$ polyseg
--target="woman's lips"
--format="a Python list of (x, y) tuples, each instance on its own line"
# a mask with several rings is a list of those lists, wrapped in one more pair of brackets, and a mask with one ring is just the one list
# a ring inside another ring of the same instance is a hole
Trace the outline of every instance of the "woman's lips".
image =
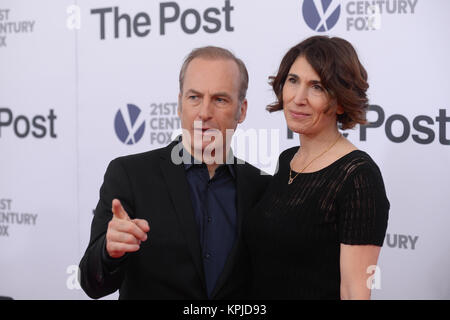
[(297, 119), (302, 119), (306, 118), (310, 116), (311, 115), (303, 112), (298, 112), (290, 110), (289, 112), (292, 117), (292, 118)]

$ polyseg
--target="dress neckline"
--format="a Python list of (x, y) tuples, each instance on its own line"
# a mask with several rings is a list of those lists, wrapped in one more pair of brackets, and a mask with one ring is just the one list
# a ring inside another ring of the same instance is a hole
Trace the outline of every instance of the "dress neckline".
[[(354, 150), (342, 156), (323, 168), (316, 171), (310, 172), (304, 172), (300, 173), (297, 171), (292, 170), (290, 163), (292, 159), (292, 158), (295, 154), (291, 157), (288, 163), (288, 166), (294, 175), (295, 174), (303, 175), (320, 173), (335, 165), (342, 160), (355, 153), (361, 153), (365, 154), (365, 152), (361, 150), (357, 149), (358, 150)], [(296, 149), (295, 153), (296, 152), (299, 150), (300, 146)]]

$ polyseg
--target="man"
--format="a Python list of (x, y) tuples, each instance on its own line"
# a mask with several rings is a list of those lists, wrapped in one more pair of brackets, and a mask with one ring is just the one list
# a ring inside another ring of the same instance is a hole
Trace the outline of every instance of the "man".
[(180, 71), (179, 114), (183, 131), (182, 137), (164, 148), (140, 154), (118, 158), (109, 163), (100, 192), (100, 197), (92, 224), (90, 243), (80, 263), (81, 286), (90, 297), (98, 298), (119, 290), (121, 299), (239, 299), (245, 292), (247, 276), (247, 266), (240, 233), (240, 227), (245, 214), (252, 209), (265, 190), (269, 177), (256, 168), (232, 156), (229, 146), (232, 133), (246, 117), (247, 101), (245, 97), (248, 84), (248, 75), (244, 63), (227, 50), (215, 47), (204, 47), (193, 51), (186, 59)]

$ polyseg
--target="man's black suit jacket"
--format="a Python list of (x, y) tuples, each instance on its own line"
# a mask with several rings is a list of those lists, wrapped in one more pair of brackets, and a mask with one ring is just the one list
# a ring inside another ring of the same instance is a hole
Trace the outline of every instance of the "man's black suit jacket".
[[(99, 298), (119, 290), (121, 299), (207, 299), (207, 296), (199, 236), (189, 193), (190, 192), (183, 164), (176, 164), (170, 159), (174, 147), (179, 150), (181, 143), (175, 140), (166, 147), (144, 153), (117, 158), (110, 163), (105, 174), (103, 184), (100, 190), (100, 198), (92, 221), (90, 243), (80, 263), (80, 280), (82, 288), (92, 298)], [(241, 228), (243, 216), (254, 207), (261, 197), (271, 176), (262, 175), (260, 170), (247, 163), (235, 163), (237, 198), (238, 235), (223, 271), (212, 294), (212, 299), (236, 299), (245, 298), (249, 271), (241, 236)], [(150, 227), (147, 241), (143, 242), (138, 252), (127, 254), (117, 269), (109, 270), (104, 264), (102, 258), (105, 249), (105, 240), (108, 223), (112, 218), (111, 206), (114, 197), (120, 200), (131, 219), (138, 218), (148, 220)]]

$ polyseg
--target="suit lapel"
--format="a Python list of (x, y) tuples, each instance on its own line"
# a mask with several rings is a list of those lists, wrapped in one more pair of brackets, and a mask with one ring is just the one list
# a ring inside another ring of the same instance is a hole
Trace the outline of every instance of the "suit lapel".
[(176, 165), (171, 158), (172, 150), (182, 145), (175, 142), (167, 146), (165, 154), (161, 156), (160, 163), (161, 169), (169, 190), (170, 196), (181, 228), (185, 236), (187, 244), (192, 255), (193, 261), (203, 285), (206, 291), (205, 279), (201, 255), (201, 249), (198, 229), (196, 223), (191, 200), (189, 195), (190, 193), (185, 171), (185, 169), (182, 163)]

